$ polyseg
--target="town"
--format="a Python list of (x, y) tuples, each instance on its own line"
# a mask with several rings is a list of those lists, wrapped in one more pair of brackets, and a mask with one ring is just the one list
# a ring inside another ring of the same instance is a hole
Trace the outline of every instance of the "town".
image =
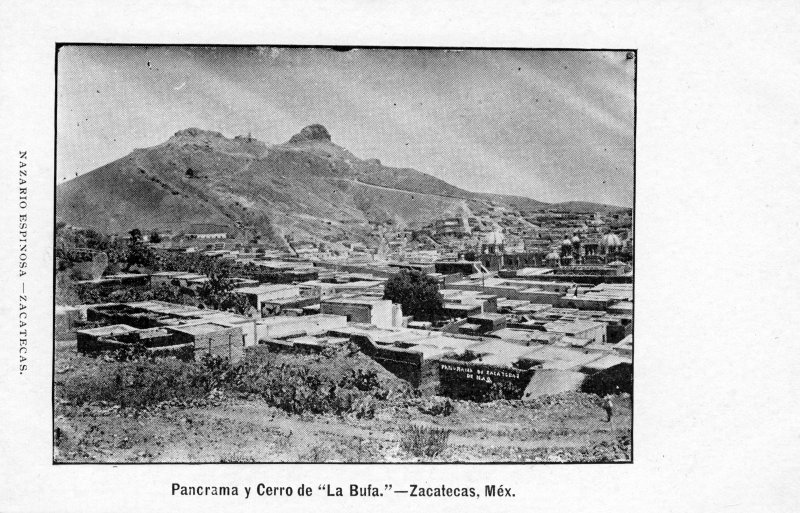
[[(486, 210), (458, 218), (440, 219), (418, 230), (392, 231), (383, 226), (376, 247), (343, 240), (343, 252), (304, 240), (291, 241), (291, 251), (282, 251), (242, 239), (233, 226), (191, 225), (181, 234), (133, 231), (125, 236), (109, 237), (74, 227), (60, 225), (58, 255), (60, 296), (72, 301), (56, 305), (56, 339), (76, 339), (78, 353), (91, 354), (137, 346), (154, 355), (171, 355), (194, 360), (207, 352), (237, 362), (251, 346), (262, 345), (275, 352), (309, 353), (352, 342), (365, 354), (424, 394), (476, 400), (494, 398), (525, 399), (572, 390), (590, 390), (600, 394), (632, 390), (633, 314), (633, 238), (631, 209), (606, 213), (554, 211), (522, 212), (489, 205)], [(425, 299), (414, 296), (415, 289), (401, 290), (404, 275), (431, 286), (434, 293)], [(111, 263), (103, 247), (115, 245), (135, 263), (120, 273), (120, 262)]]

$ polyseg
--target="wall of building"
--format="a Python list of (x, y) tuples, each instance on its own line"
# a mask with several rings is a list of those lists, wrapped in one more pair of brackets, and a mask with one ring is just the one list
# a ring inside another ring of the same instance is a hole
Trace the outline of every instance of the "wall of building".
[(407, 381), (413, 386), (428, 394), (434, 394), (438, 386), (438, 366), (433, 362), (426, 362), (421, 352), (401, 348), (377, 346), (365, 335), (351, 335), (351, 341), (358, 345), (361, 351), (398, 377)]
[(349, 322), (372, 323), (372, 310), (370, 305), (365, 305), (349, 303), (328, 302), (322, 301), (320, 312), (324, 314), (345, 316)]
[(439, 368), (440, 393), (452, 398), (479, 401), (485, 401), (493, 399), (493, 393), (502, 393), (505, 398), (521, 399), (523, 394), (535, 371), (493, 366), (446, 359), (440, 359)]
[(586, 310), (606, 310), (610, 304), (612, 300), (605, 298), (592, 297), (565, 295), (557, 301), (556, 306), (564, 308), (576, 308)]
[(325, 314), (345, 316), (351, 322), (374, 324), (375, 326), (383, 328), (389, 328), (393, 326), (393, 308), (391, 300), (381, 300), (371, 304), (334, 302), (329, 302), (323, 301), (321, 304), (321, 313)]
[(231, 361), (238, 361), (243, 355), (243, 348), (242, 329), (239, 327), (225, 327), (221, 326), (214, 332), (195, 335), (182, 331), (178, 328), (166, 328), (174, 334), (174, 339), (177, 345), (189, 343), (193, 344), (195, 351), (195, 358), (199, 359), (202, 355), (207, 353), (227, 358), (231, 358)]
[(512, 299), (525, 300), (534, 303), (548, 304), (552, 305), (556, 304), (563, 294), (554, 292), (544, 291), (527, 291), (505, 286), (486, 286), (479, 282), (474, 283), (452, 284), (447, 287), (454, 289), (477, 291), (482, 293), (489, 294), (508, 299)]
[(56, 307), (54, 333), (56, 339), (64, 339), (72, 337), (74, 333), (75, 323), (81, 320), (81, 313), (77, 308), (67, 307)]
[(601, 344), (606, 342), (606, 338), (607, 332), (605, 323), (598, 323), (598, 325), (579, 332), (576, 332), (574, 336), (580, 338), (592, 340), (592, 343)]
[(279, 339), (284, 337), (311, 331), (327, 331), (333, 329), (344, 327), (348, 324), (345, 316), (317, 315), (311, 316), (289, 317), (276, 317), (265, 319), (256, 323), (256, 336), (257, 340)]

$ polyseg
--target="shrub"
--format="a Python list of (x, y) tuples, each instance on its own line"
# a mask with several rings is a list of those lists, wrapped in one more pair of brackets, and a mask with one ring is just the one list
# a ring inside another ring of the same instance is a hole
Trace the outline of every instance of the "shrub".
[(449, 416), (456, 410), (449, 398), (445, 398), (433, 397), (423, 401), (418, 407), (419, 411), (426, 414), (436, 416)]
[(259, 346), (249, 353), (243, 362), (233, 368), (227, 378), (230, 387), (240, 392), (260, 394), (267, 403), (294, 414), (310, 413), (314, 414), (333, 413), (339, 415), (353, 415), (358, 418), (373, 418), (377, 402), (394, 394), (402, 396), (409, 393), (410, 387), (400, 380), (381, 375), (374, 367), (378, 364), (360, 354), (350, 354), (347, 349), (326, 351), (322, 354), (304, 355), (269, 353)]
[(402, 430), (400, 444), (401, 449), (408, 453), (417, 457), (433, 457), (440, 454), (446, 449), (450, 431), (443, 428), (429, 427), (414, 425), (410, 425)]
[(173, 399), (185, 401), (204, 397), (215, 385), (212, 373), (200, 362), (185, 362), (174, 359), (160, 359), (150, 360), (140, 359), (117, 362), (95, 361), (95, 365), (80, 366), (60, 384), (62, 397), (74, 404), (81, 405), (86, 403), (103, 401), (125, 407), (142, 407)]

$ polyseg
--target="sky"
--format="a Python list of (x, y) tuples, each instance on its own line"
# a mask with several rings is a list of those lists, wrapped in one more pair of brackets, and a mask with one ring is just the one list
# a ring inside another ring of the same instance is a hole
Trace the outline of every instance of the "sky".
[(362, 158), (379, 158), (384, 165), (415, 168), (467, 190), (527, 196), (541, 201), (591, 201), (631, 207), (633, 200), (634, 61), (625, 52), (569, 51), (355, 49), (349, 50), (259, 47), (69, 46), (60, 48), (58, 59), (57, 179), (60, 183), (128, 154), (131, 150), (161, 144), (177, 131), (191, 126), (220, 132), (229, 137), (248, 134), (269, 144), (285, 142), (303, 127), (315, 123), (326, 126), (334, 142)]

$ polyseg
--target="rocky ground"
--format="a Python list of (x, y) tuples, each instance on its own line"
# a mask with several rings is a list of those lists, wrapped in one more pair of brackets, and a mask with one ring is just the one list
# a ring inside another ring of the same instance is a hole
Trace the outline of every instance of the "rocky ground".
[[(181, 401), (168, 400), (147, 407), (131, 408), (105, 402), (92, 402), (78, 406), (57, 395), (55, 409), (55, 462), (402, 462), (425, 461), (458, 462), (518, 462), (629, 461), (631, 452), (631, 399), (619, 396), (613, 421), (608, 424), (595, 396), (573, 393), (544, 397), (534, 401), (498, 401), (483, 404), (452, 400), (443, 413), (440, 409), (448, 402), (443, 399), (409, 398), (378, 402), (373, 418), (357, 418), (353, 415), (317, 414), (292, 414), (268, 404), (261, 396), (216, 388), (202, 398)], [(448, 433), (445, 448), (434, 456), (416, 456), (402, 447), (408, 426), (440, 428)], [(60, 381), (82, 363), (69, 343), (57, 343), (56, 382)]]

